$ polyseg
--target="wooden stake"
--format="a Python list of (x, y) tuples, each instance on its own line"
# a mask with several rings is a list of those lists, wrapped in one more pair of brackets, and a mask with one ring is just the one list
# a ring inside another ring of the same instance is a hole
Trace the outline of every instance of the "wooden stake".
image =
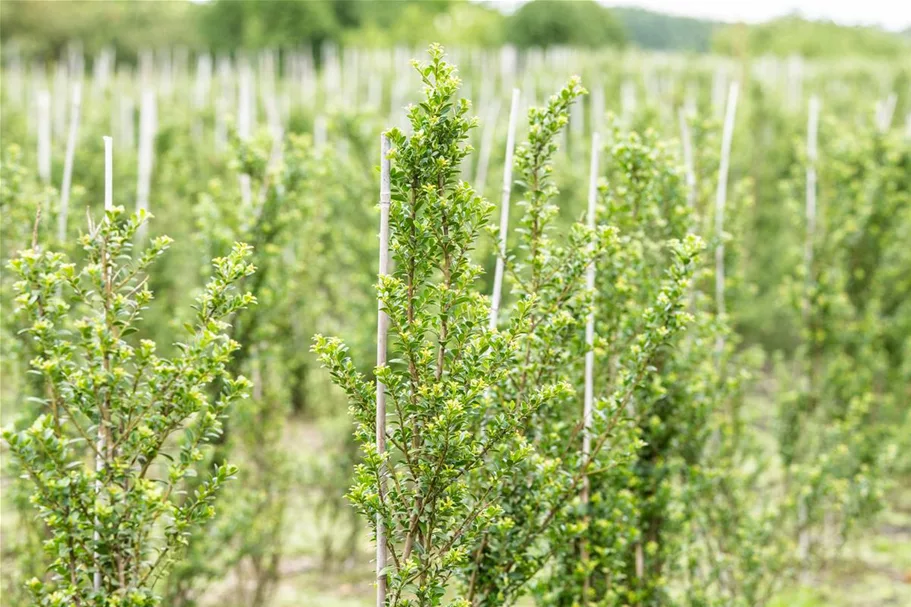
[[(391, 199), (390, 162), (388, 157), (390, 150), (390, 140), (384, 133), (381, 138), (380, 230), (379, 267), (378, 273), (381, 278), (389, 273), (389, 218)], [(385, 607), (386, 591), (386, 576), (385, 571), (387, 558), (385, 528), (381, 515), (377, 515), (376, 524), (376, 572), (377, 586), (376, 603), (377, 607)], [(378, 455), (382, 457), (385, 452), (385, 437), (386, 415), (385, 386), (377, 379), (376, 386), (376, 447)], [(389, 320), (382, 301), (378, 301), (377, 347), (377, 367), (385, 366), (387, 357), (387, 337)], [(385, 465), (381, 469), (378, 491), (381, 497), (385, 495)]]
[(497, 258), (490, 314), (489, 327), (492, 331), (496, 327), (499, 307), (501, 297), (503, 276), (505, 267), (506, 247), (508, 229), (509, 207), (512, 181), (513, 159), (515, 143), (515, 135), (520, 94), (519, 89), (513, 89), (507, 137), (507, 145), (504, 166), (504, 174), (502, 194), (499, 239), (499, 254)]

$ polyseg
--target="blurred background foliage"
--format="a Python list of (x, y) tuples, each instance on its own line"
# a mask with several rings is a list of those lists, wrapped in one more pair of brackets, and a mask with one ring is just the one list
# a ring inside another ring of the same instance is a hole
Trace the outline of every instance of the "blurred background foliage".
[(364, 46), (422, 45), (432, 41), (461, 46), (493, 47), (508, 43), (521, 47), (561, 45), (589, 47), (630, 47), (654, 50), (785, 56), (796, 54), (812, 57), (839, 55), (898, 57), (911, 51), (911, 36), (869, 27), (852, 27), (789, 16), (750, 26), (677, 16), (631, 7), (608, 8), (592, 0), (531, 0), (508, 14), (492, 3), (457, 0), (230, 0), (150, 2), (138, 0), (5, 0), (0, 3), (0, 38), (4, 44), (15, 42), (26, 55), (54, 58), (72, 40), (80, 40), (90, 55), (111, 44), (122, 62), (135, 59), (139, 48), (183, 46), (191, 50), (208, 49), (221, 50), (302, 47), (310, 44), (314, 49), (326, 42)]

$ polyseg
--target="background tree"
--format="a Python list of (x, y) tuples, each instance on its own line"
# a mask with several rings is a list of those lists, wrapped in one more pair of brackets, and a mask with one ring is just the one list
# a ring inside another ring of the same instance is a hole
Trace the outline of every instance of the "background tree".
[(609, 46), (623, 47), (626, 43), (626, 35), (621, 25), (615, 18), (611, 11), (592, 0), (576, 0), (572, 2), (563, 2), (555, 0), (534, 0), (521, 6), (506, 22), (506, 40), (521, 47), (559, 45), (588, 47)]
[(898, 35), (873, 27), (845, 26), (829, 21), (810, 21), (797, 16), (788, 16), (744, 28), (737, 24), (725, 27), (716, 31), (712, 45), (714, 51), (727, 54), (738, 54), (743, 47), (753, 56), (770, 55), (785, 56), (798, 55), (809, 58), (828, 57), (842, 57), (846, 55), (892, 57), (906, 56), (911, 50), (911, 41)]

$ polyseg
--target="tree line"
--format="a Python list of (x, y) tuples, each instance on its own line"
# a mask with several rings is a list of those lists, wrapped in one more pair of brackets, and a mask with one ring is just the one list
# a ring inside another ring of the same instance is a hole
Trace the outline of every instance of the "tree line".
[(869, 27), (848, 27), (829, 22), (809, 21), (794, 15), (751, 26), (676, 16), (630, 7), (607, 8), (592, 0), (531, 0), (507, 15), (491, 4), (444, 0), (389, 0), (385, 1), (329, 0), (262, 2), (255, 0), (215, 0), (204, 3), (182, 2), (152, 3), (127, 0), (58, 2), (50, 12), (46, 0), (10, 0), (0, 5), (0, 38), (5, 45), (13, 43), (31, 55), (54, 58), (73, 41), (79, 41), (91, 55), (110, 45), (121, 60), (134, 61), (140, 48), (182, 45), (192, 50), (212, 49), (221, 51), (312, 46), (315, 50), (325, 43), (377, 46), (421, 46), (433, 40), (452, 46), (496, 47), (506, 43), (522, 47), (574, 46), (579, 47), (629, 47), (656, 50), (708, 52), (737, 55), (742, 54), (821, 57), (839, 55), (898, 57), (909, 50), (908, 37)]

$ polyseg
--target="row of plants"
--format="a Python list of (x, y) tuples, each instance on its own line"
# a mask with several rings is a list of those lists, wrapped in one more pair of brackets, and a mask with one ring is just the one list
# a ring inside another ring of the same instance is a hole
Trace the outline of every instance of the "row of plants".
[[(722, 136), (715, 122), (686, 115), (694, 154), (684, 169), (676, 143), (648, 126), (654, 114), (608, 124), (595, 166), (595, 222), (583, 221), (580, 184), (593, 178), (569, 167), (587, 152), (561, 149), (583, 88), (574, 78), (542, 107), (531, 107), (514, 160), (514, 230), (500, 243), (490, 225), (491, 204), (460, 177), (473, 156), (471, 104), (457, 97), (460, 80), (435, 46), (429, 63), (417, 65), (425, 98), (409, 110), (407, 129), (389, 131), (391, 272), (379, 278), (376, 294), (389, 319), (389, 362), (373, 368), (375, 253), (375, 188), (372, 120), (341, 114), (334, 122), (332, 147), (289, 132), (232, 137), (227, 155), (213, 154), (173, 122), (158, 132), (151, 239), (142, 235), (145, 215), (96, 207), (101, 161), (79, 164), (71, 209), (88, 202), (88, 228), (73, 219), (62, 241), (52, 235), (60, 212), (58, 194), (25, 168), (21, 148), (8, 148), (3, 164), (4, 305), (19, 312), (4, 316), (3, 395), (16, 405), (4, 440), (11, 455), (5, 506), (15, 512), (15, 542), (5, 542), (6, 590), (16, 603), (101, 605), (206, 604), (228, 573), (245, 578), (238, 602), (266, 605), (279, 579), (293, 492), (311, 478), (282, 437), (286, 419), (328, 411), (340, 400), (315, 367), (318, 358), (348, 400), (356, 428), (353, 439), (339, 439), (322, 487), (334, 519), (346, 509), (335, 499), (351, 476), (342, 468), (362, 450), (348, 498), (384, 540), (386, 605), (510, 605), (528, 594), (546, 605), (763, 604), (797, 572), (814, 568), (882, 507), (890, 475), (906, 472), (898, 442), (910, 426), (903, 404), (911, 377), (906, 239), (911, 223), (909, 144), (898, 133), (824, 120), (818, 160), (787, 142), (785, 159), (739, 170), (734, 143), (734, 178), (723, 216), (715, 208)], [(494, 327), (485, 271), (500, 248), (507, 281)], [(806, 214), (804, 169), (818, 168), (818, 217)], [(385, 451), (376, 451), (377, 381), (387, 400)], [(115, 161), (116, 200), (132, 200), (130, 173)], [(774, 124), (761, 100), (746, 104), (751, 122)], [(584, 416), (585, 359), (591, 353), (591, 418)], [(790, 337), (782, 345), (761, 328), (772, 325)], [(792, 118), (782, 132), (804, 141)], [(156, 223), (177, 236), (176, 244), (158, 234)]]

